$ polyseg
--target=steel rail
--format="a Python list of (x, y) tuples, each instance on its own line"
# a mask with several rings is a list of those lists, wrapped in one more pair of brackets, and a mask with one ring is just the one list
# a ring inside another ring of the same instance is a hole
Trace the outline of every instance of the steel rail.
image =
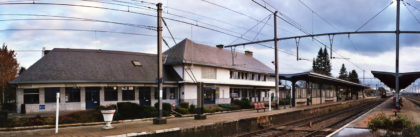
[[(298, 38), (303, 38), (324, 36), (333, 35), (345, 35), (364, 34), (393, 34), (397, 32), (395, 31), (353, 31), (351, 32), (341, 32), (327, 33), (311, 34), (307, 35), (293, 36), (287, 37), (277, 38), (277, 41), (288, 40)], [(269, 42), (276, 40), (274, 39), (265, 39), (267, 40), (262, 40), (258, 41), (248, 42), (235, 44), (224, 46), (226, 48), (241, 46), (249, 45), (254, 44)], [(408, 34), (420, 34), (420, 31), (399, 31), (399, 33)]]

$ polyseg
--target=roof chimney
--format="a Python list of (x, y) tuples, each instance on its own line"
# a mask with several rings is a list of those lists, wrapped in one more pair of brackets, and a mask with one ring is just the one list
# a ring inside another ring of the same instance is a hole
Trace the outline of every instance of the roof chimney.
[(220, 44), (215, 46), (218, 48), (221, 49), (225, 48), (224, 47), (224, 45)]
[(245, 53), (245, 55), (252, 56), (253, 56), (253, 52), (248, 50), (246, 50)]

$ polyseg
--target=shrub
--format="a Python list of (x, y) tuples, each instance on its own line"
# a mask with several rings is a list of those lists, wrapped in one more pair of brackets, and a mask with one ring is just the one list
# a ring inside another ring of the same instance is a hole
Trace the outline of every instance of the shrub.
[(218, 106), (207, 106), (209, 107), (204, 107), (204, 113), (211, 113), (223, 111), (227, 110), (223, 108)]
[(6, 127), (8, 123), (8, 111), (3, 110), (1, 111), (0, 112), (0, 127)]
[(188, 114), (189, 112), (188, 108), (185, 108), (180, 106), (176, 106), (175, 111), (182, 114)]
[(242, 98), (241, 100), (234, 100), (232, 104), (240, 106), (241, 109), (245, 109), (252, 108), (251, 103), (251, 101), (246, 98)]
[(234, 110), (234, 107), (230, 104), (220, 104), (217, 106), (224, 108), (228, 110)]
[(82, 111), (71, 112), (71, 113), (65, 115), (61, 115), (59, 118), (59, 123), (77, 123), (94, 122), (103, 121), (103, 118), (101, 112), (97, 110), (84, 110)]
[(179, 106), (183, 108), (184, 108), (188, 109), (189, 107), (189, 102), (181, 102)]
[(391, 131), (401, 131), (411, 126), (411, 122), (410, 122), (405, 118), (401, 116), (397, 116), (395, 119), (391, 119), (391, 118), (384, 116), (386, 115), (382, 113), (377, 115), (372, 119), (370, 120), (368, 124), (368, 128), (372, 130), (372, 131), (376, 131), (378, 129), (383, 129)]
[(191, 104), (188, 110), (189, 110), (189, 113), (196, 113), (196, 108), (194, 104)]
[(154, 107), (153, 107), (146, 105), (140, 105), (139, 108), (141, 110), (139, 114), (140, 117), (143, 118), (154, 117), (158, 115), (158, 110)]
[[(167, 103), (162, 103), (163, 115), (164, 116), (169, 116), (171, 112), (171, 108), (172, 108), (171, 104)], [(154, 104), (154, 107), (158, 110), (159, 110), (159, 106), (158, 102)]]
[(127, 102), (121, 102), (117, 103), (117, 105), (118, 110), (117, 111), (117, 119), (123, 120), (126, 119), (133, 119), (140, 118), (140, 115), (141, 109), (139, 105), (135, 103)]

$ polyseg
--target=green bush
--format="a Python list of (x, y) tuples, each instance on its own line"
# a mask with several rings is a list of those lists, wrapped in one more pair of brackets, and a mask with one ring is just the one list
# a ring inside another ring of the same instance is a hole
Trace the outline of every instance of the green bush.
[(179, 106), (183, 108), (184, 108), (188, 109), (189, 105), (189, 102), (181, 102)]
[(287, 98), (284, 98), (279, 101), (279, 105), (290, 105), (290, 97), (285, 97)]
[(251, 101), (246, 98), (242, 98), (241, 100), (234, 100), (232, 103), (232, 104), (240, 106), (241, 109), (247, 109), (252, 108)]
[(234, 107), (230, 104), (220, 104), (217, 106), (224, 108), (228, 110), (234, 110)]
[(142, 118), (155, 117), (158, 115), (158, 110), (154, 107), (146, 105), (141, 105), (139, 106), (140, 110), (141, 110), (139, 115), (141, 119)]
[(383, 129), (391, 131), (401, 131), (411, 126), (411, 122), (409, 121), (405, 118), (401, 116), (397, 116), (395, 119), (391, 119), (391, 118), (384, 116), (386, 115), (382, 113), (375, 116), (375, 117), (368, 122), (368, 128), (372, 130), (372, 131), (376, 131), (378, 129)]
[(223, 107), (215, 106), (207, 106), (209, 107), (204, 107), (204, 113), (210, 113), (219, 112), (227, 110), (228, 109), (221, 108)]
[(139, 104), (128, 102), (121, 102), (117, 103), (117, 105), (118, 110), (117, 111), (117, 119), (123, 120), (126, 119), (133, 119), (140, 118), (141, 109)]
[(192, 114), (197, 112), (196, 109), (195, 105), (193, 104), (191, 104), (188, 110), (190, 111), (188, 112)]
[(189, 112), (188, 108), (185, 108), (180, 106), (176, 106), (175, 111), (182, 114), (188, 114)]
[[(163, 115), (164, 116), (169, 116), (171, 112), (172, 107), (171, 104), (167, 103), (162, 103)], [(158, 102), (154, 104), (154, 107), (158, 110), (159, 110), (159, 106)]]
[(59, 118), (59, 123), (79, 123), (94, 122), (103, 121), (103, 117), (100, 111), (96, 110), (84, 110), (82, 111), (71, 112), (71, 113), (65, 115), (61, 115)]

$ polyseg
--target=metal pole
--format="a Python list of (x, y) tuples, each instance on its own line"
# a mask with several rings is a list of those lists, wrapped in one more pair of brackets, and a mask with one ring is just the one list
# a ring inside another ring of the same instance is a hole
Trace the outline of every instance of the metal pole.
[[(275, 96), (276, 106), (275, 106), (277, 110), (279, 107), (279, 97), (278, 99), (279, 88), (278, 83), (279, 85), (279, 80), (278, 63), (278, 41), (276, 40), (274, 41), (275, 51)], [(274, 39), (277, 39), (277, 15), (278, 11), (275, 11), (274, 14)]]
[(157, 5), (156, 3), (157, 9), (157, 14), (158, 12), (157, 21), (157, 53), (158, 57), (157, 59), (158, 67), (158, 71), (157, 76), (158, 76), (157, 80), (157, 84), (159, 93), (159, 101), (158, 99), (159, 105), (159, 114), (157, 118), (155, 118), (153, 123), (156, 124), (166, 124), (166, 119), (164, 119), (162, 118), (163, 114), (162, 105), (162, 84), (163, 80), (162, 75), (162, 70), (163, 65), (162, 58), (162, 3), (158, 3)]
[(399, 108), (400, 106), (398, 102), (399, 102), (399, 70), (399, 39), (400, 31), (399, 33), (400, 21), (400, 0), (397, 0), (397, 4), (396, 21), (396, 65), (395, 82), (396, 98), (396, 107)]
[(56, 123), (55, 128), (55, 133), (57, 134), (58, 133), (58, 129), (59, 117), (59, 102), (60, 94), (58, 91), (56, 94), (56, 121), (55, 125)]

